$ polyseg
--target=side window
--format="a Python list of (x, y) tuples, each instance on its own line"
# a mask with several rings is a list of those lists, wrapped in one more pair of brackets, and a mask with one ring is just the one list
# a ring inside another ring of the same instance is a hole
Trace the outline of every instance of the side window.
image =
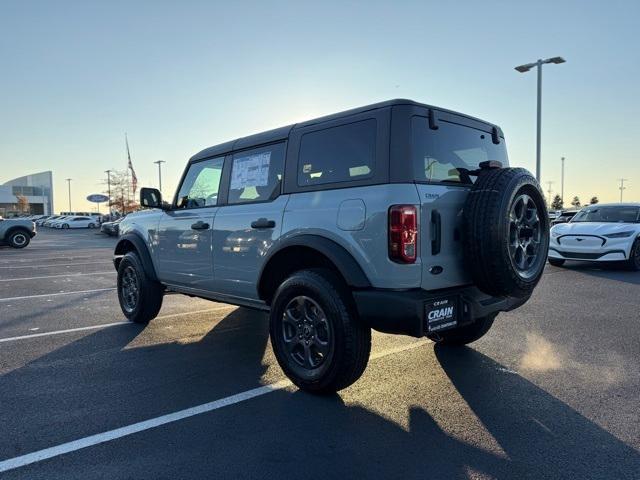
[(298, 168), (298, 186), (305, 186), (344, 182), (369, 178), (373, 176), (375, 167), (376, 120), (369, 119), (361, 121), (304, 134), (301, 139)]
[(214, 158), (191, 164), (184, 179), (179, 191), (176, 202), (176, 207), (185, 209), (211, 206), (215, 206), (217, 203), (221, 174), (224, 161), (224, 157)]
[(228, 200), (228, 204), (236, 204), (267, 201), (276, 197), (280, 192), (280, 187), (282, 179), (285, 149), (284, 143), (276, 144), (235, 153), (232, 158), (231, 176)]

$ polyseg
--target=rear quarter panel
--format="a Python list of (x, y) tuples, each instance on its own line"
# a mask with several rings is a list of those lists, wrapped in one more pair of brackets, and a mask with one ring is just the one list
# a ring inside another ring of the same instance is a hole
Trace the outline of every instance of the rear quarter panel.
[(388, 208), (394, 204), (420, 204), (415, 184), (387, 184), (360, 187), (317, 191), (291, 194), (284, 213), (281, 240), (303, 234), (319, 235), (334, 241), (346, 249), (360, 265), (373, 287), (403, 289), (420, 287), (422, 266), (419, 259), (415, 264), (403, 265), (391, 261), (388, 256)]

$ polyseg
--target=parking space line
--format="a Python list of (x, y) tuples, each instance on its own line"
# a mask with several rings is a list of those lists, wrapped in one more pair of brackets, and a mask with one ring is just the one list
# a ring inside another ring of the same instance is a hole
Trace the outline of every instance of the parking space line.
[[(262, 386), (207, 403), (150, 419), (62, 444), (20, 456), (8, 459), (0, 462), (0, 473), (76, 451), (82, 449), (104, 443), (164, 425), (246, 401), (266, 394), (284, 389), (292, 385), (291, 380), (283, 380)], [(425, 340), (419, 340), (406, 345), (383, 351), (370, 358), (375, 359), (413, 349), (429, 342)]]
[(98, 275), (110, 273), (116, 274), (115, 268), (114, 270), (104, 271), (100, 272), (80, 273), (64, 274), (44, 276), (29, 277), (15, 278), (4, 279), (0, 279), (0, 282), (10, 282), (22, 280), (28, 280), (45, 279), (63, 277), (70, 277), (83, 276)]
[[(121, 325), (136, 325), (129, 321), (119, 321), (121, 322), (116, 322), (98, 325), (66, 329), (19, 336), (3, 338), (0, 338), (0, 343), (29, 339), (47, 336), (57, 335), (82, 331), (100, 329)], [(237, 307), (230, 305), (220, 307), (202, 310), (163, 315), (156, 317), (156, 320), (188, 315), (192, 315), (224, 310)]]
[(62, 292), (54, 293), (23, 296), (16, 297), (0, 298), (0, 302), (6, 302), (18, 300), (56, 296), (70, 295), (75, 294), (81, 294), (101, 292), (108, 291), (116, 290), (116, 287), (109, 287), (111, 288), (106, 288), (87, 290), (80, 291)]
[(71, 266), (93, 265), (108, 264), (113, 264), (113, 261), (97, 261), (93, 262), (87, 262), (85, 263), (81, 262), (77, 263), (61, 264), (39, 265), (31, 265), (9, 266), (0, 266), (0, 269), (10, 269), (33, 268), (46, 268), (50, 267)]

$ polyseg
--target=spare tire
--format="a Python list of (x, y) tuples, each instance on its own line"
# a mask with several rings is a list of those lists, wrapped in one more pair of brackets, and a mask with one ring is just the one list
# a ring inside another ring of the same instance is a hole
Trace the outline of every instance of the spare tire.
[(544, 196), (537, 181), (527, 170), (520, 168), (495, 168), (481, 170), (464, 206), (463, 215), (463, 242), (465, 265), (470, 271), (473, 282), (484, 292), (491, 295), (522, 297), (529, 296), (539, 281), (545, 266), (549, 244), (549, 221)]

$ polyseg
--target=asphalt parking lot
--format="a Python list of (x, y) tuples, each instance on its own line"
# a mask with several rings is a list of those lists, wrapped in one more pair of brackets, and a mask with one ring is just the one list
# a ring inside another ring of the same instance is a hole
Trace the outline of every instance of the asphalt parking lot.
[(488, 335), (468, 348), (449, 350), (413, 338), (375, 334), (372, 359), (364, 376), (353, 386), (331, 397), (315, 397), (292, 388), (278, 367), (269, 344), (266, 314), (177, 295), (167, 295), (160, 316), (145, 328), (126, 322), (118, 306), (111, 255), (115, 240), (90, 231), (42, 231), (24, 251), (0, 248), (0, 478), (296, 478), (585, 478), (640, 479), (640, 273), (599, 269), (575, 263), (560, 269), (549, 266), (532, 300), (519, 310), (501, 315)]

